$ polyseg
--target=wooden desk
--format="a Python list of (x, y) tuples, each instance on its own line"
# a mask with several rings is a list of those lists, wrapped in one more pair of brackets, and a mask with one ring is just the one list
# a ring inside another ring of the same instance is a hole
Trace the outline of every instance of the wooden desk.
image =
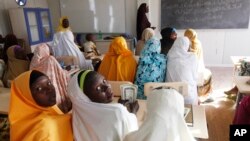
[(2, 88), (1, 86), (0, 91), (0, 114), (6, 114), (7, 116), (9, 109), (10, 94), (10, 89), (8, 88)]
[(234, 80), (236, 85), (238, 89), (238, 92), (236, 101), (236, 105), (237, 103), (236, 108), (239, 104), (239, 103), (245, 94), (246, 95), (250, 95), (250, 85), (248, 84), (247, 83), (248, 80), (250, 80), (250, 76), (235, 76)]
[(231, 59), (234, 66), (234, 70), (233, 74), (234, 76), (237, 71), (238, 69), (239, 66), (240, 68), (241, 62), (239, 61), (244, 60), (249, 60), (250, 62), (250, 56), (231, 56)]
[[(198, 106), (193, 106), (193, 118), (194, 122), (192, 127), (190, 126), (188, 126), (188, 127), (195, 138), (199, 138), (208, 139), (207, 120), (206, 122), (205, 108), (202, 106), (200, 106), (196, 105)], [(137, 118), (139, 126), (142, 124), (145, 119), (147, 111), (146, 110), (146, 100), (138, 100), (140, 106), (136, 116), (137, 116)], [(115, 97), (114, 102), (116, 102), (118, 101), (118, 97)]]

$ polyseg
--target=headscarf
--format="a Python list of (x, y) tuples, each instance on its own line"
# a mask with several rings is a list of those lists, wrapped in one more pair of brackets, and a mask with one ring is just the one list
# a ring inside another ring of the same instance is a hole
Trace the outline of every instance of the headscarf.
[(63, 20), (66, 19), (68, 20), (68, 17), (66, 16), (64, 16), (60, 18), (59, 25), (57, 29), (57, 32), (63, 32), (69, 30), (71, 30), (70, 27), (64, 28), (63, 25)]
[(144, 46), (146, 41), (148, 40), (155, 35), (155, 33), (153, 29), (151, 28), (147, 28), (143, 31), (142, 35), (141, 40), (138, 41), (135, 53), (136, 55), (140, 55), (140, 53)]
[(111, 43), (108, 51), (105, 55), (103, 61), (102, 61), (98, 71), (101, 74), (108, 80), (115, 81), (128, 81), (133, 82), (136, 71), (137, 64), (132, 52), (128, 49), (126, 41), (123, 37), (116, 37)]
[(197, 55), (198, 59), (201, 59), (201, 56), (203, 59), (203, 54), (201, 42), (198, 40), (196, 31), (192, 29), (187, 29), (184, 34), (184, 36), (188, 37), (191, 42), (191, 45), (190, 52), (193, 52)]
[(62, 102), (63, 99), (64, 101), (67, 94), (67, 92), (66, 88), (68, 83), (67, 81), (69, 77), (67, 71), (62, 69), (60, 65), (54, 57), (50, 55), (49, 47), (45, 44), (42, 44), (38, 46), (37, 47), (34, 52), (34, 55), (30, 64), (30, 69), (33, 70), (37, 70), (41, 72), (42, 72), (48, 76), (55, 88), (56, 92), (57, 102), (58, 104)]
[(8, 59), (6, 70), (4, 74), (3, 81), (6, 86), (8, 80), (12, 80), (16, 78), (19, 75), (24, 72), (29, 70), (30, 61), (26, 60), (17, 59), (15, 56), (15, 52), (14, 51), (16, 47), (19, 47), (15, 45), (13, 46), (12, 46), (7, 49), (7, 53)]
[(197, 85), (197, 74), (198, 62), (196, 56), (192, 52), (188, 52), (189, 46), (189, 39), (186, 37), (178, 37), (175, 41), (171, 49), (169, 50), (167, 58), (168, 58), (166, 78), (166, 82), (186, 82), (188, 85), (188, 96), (184, 97), (186, 105), (187, 104), (198, 104)]
[(174, 42), (174, 40), (170, 38), (172, 33), (176, 32), (176, 29), (171, 27), (167, 27), (161, 30), (161, 32), (162, 39), (161, 40), (161, 49), (162, 47), (161, 53), (165, 55), (167, 55), (168, 52), (172, 46)]
[(147, 9), (147, 5), (146, 3), (142, 3), (138, 9), (137, 14), (137, 23), (136, 27), (137, 33), (137, 40), (140, 40), (141, 38), (142, 33), (144, 30), (145, 29), (150, 27), (151, 25), (151, 24), (148, 20), (147, 16), (146, 15)]
[(141, 54), (139, 60), (136, 76), (134, 84), (138, 85), (138, 89), (137, 98), (142, 99), (146, 99), (146, 97), (144, 94), (144, 83), (149, 82), (164, 82), (165, 78), (166, 70), (166, 62), (167, 64), (166, 56), (162, 54), (160, 54), (161, 50), (161, 47), (160, 42), (157, 38), (153, 37), (146, 41), (146, 42), (145, 46), (141, 52)]
[(184, 101), (182, 95), (175, 90), (173, 89), (162, 89), (158, 90), (154, 90), (148, 95), (147, 104), (147, 113), (146, 118), (142, 125), (140, 126), (139, 130), (130, 133), (126, 136), (124, 141), (195, 141), (195, 140), (188, 128), (186, 124), (183, 116), (184, 114)]
[(196, 31), (192, 29), (187, 29), (184, 34), (184, 36), (188, 37), (191, 42), (191, 49), (190, 47), (189, 51), (195, 53), (198, 59), (198, 81), (199, 85), (203, 85), (204, 81), (205, 83), (205, 78), (207, 74), (205, 74), (206, 70), (204, 63), (203, 55), (203, 51), (202, 46), (200, 41), (198, 40)]
[(15, 141), (22, 140), (38, 140), (36, 139), (47, 140), (69, 141), (73, 140), (72, 134), (72, 130), (70, 122), (71, 118), (71, 115), (64, 115), (57, 106), (49, 107), (42, 107), (37, 104), (36, 103), (32, 96), (30, 88), (30, 78), (33, 71), (28, 71), (23, 73), (19, 76), (12, 82), (10, 100), (9, 120), (10, 122), (10, 135), (11, 140)]
[(65, 32), (57, 32), (54, 36), (52, 44), (51, 44), (54, 55), (57, 59), (57, 57), (68, 56), (75, 56), (77, 59), (78, 64), (81, 70), (82, 69), (89, 69), (93, 70), (94, 69), (92, 65), (92, 61), (90, 60), (85, 59), (84, 55), (83, 54), (78, 47), (74, 41), (74, 36), (72, 32), (73, 31), (67, 30), (63, 31)]
[(13, 34), (9, 34), (5, 36), (4, 43), (3, 55), (3, 59), (5, 63), (6, 65), (8, 61), (7, 51), (9, 47), (16, 45), (18, 45), (18, 41), (15, 35)]
[[(80, 82), (78, 80), (78, 75), (82, 72), (79, 72), (73, 76), (69, 83), (68, 89), (68, 93), (73, 105), (72, 114), (72, 118), (73, 118), (72, 122), (73, 126), (74, 139), (80, 141), (121, 141), (127, 133), (137, 130), (138, 128), (136, 116), (133, 114), (128, 112), (126, 108), (120, 104), (110, 104), (96, 103), (91, 101), (86, 95), (83, 90), (80, 89), (79, 84), (80, 83), (86, 83), (85, 79), (89, 72), (84, 72), (81, 77)], [(85, 84), (82, 84), (83, 89)]]

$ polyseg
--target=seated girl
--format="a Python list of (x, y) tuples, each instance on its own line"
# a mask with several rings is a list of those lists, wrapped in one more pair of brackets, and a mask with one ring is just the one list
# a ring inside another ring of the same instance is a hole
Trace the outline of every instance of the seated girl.
[(184, 96), (185, 104), (191, 104), (198, 105), (197, 82), (198, 75), (197, 74), (198, 66), (198, 62), (197, 58), (194, 53), (190, 52), (188, 52), (190, 43), (188, 38), (186, 37), (178, 37), (175, 41), (172, 47), (169, 51), (167, 57), (168, 57), (167, 68), (166, 78), (166, 82), (186, 82), (188, 85), (188, 96)]
[(107, 80), (116, 81), (129, 81), (133, 83), (136, 71), (137, 64), (132, 52), (128, 49), (126, 41), (123, 37), (116, 37), (111, 43), (109, 49), (109, 51), (105, 54), (104, 58), (99, 67), (98, 72), (104, 76)]
[(162, 88), (164, 89), (158, 89), (154, 90), (148, 95), (147, 104), (147, 114), (145, 119), (146, 119), (140, 127), (139, 130), (130, 133), (126, 136), (124, 141), (195, 141), (195, 140), (188, 128), (186, 124), (183, 116), (184, 114), (184, 100), (182, 95), (175, 90), (173, 89), (166, 89)]
[(95, 38), (94, 40), (94, 35), (89, 33), (89, 34), (86, 35), (86, 41), (88, 41), (84, 43), (84, 51), (86, 54), (86, 58), (88, 59), (95, 58), (95, 57), (100, 55), (98, 50), (97, 50), (96, 46), (94, 42)]
[(207, 95), (211, 92), (212, 88), (212, 74), (210, 70), (206, 68), (205, 68), (203, 56), (203, 50), (202, 45), (197, 36), (197, 34), (195, 30), (191, 29), (187, 29), (184, 34), (184, 36), (188, 37), (191, 43), (191, 47), (190, 47), (189, 51), (194, 53), (197, 56), (198, 60), (198, 79), (197, 83), (198, 87), (198, 95), (201, 96)]
[[(74, 139), (80, 141), (119, 141), (123, 140), (124, 136), (128, 133), (132, 131), (137, 130), (138, 126), (136, 117), (134, 113), (136, 113), (139, 107), (137, 101), (133, 103), (129, 104), (128, 109), (122, 105), (117, 103), (111, 103), (113, 98), (113, 94), (111, 90), (111, 87), (104, 77), (95, 71), (85, 70), (86, 71), (81, 71), (74, 75), (72, 79), (70, 80), (68, 88), (68, 93), (73, 105), (72, 113), (73, 123)], [(129, 113), (128, 110), (132, 113)]]
[(66, 98), (67, 86), (69, 78), (70, 77), (67, 71), (62, 69), (60, 65), (54, 57), (50, 55), (49, 47), (45, 44), (42, 44), (36, 48), (34, 52), (34, 55), (30, 64), (30, 69), (33, 70), (37, 70), (47, 75), (51, 81), (55, 88), (56, 94), (56, 99), (58, 104), (63, 102)]
[[(61, 141), (73, 141), (72, 129), (71, 124), (71, 114), (64, 114), (56, 105), (56, 94), (54, 86), (46, 75), (38, 71), (32, 70), (34, 71), (28, 71), (18, 76), (12, 83), (11, 89), (10, 106), (9, 114), (10, 128), (10, 140), (16, 141), (25, 140), (38, 140)], [(71, 104), (69, 104), (67, 109), (71, 109)]]
[[(5, 86), (6, 87), (10, 87), (8, 81), (11, 80), (15, 79), (17, 76), (24, 72), (29, 70), (29, 68), (30, 62), (26, 56), (25, 51), (25, 50), (18, 45), (13, 45), (9, 47), (8, 48), (6, 53), (7, 57), (5, 58), (7, 62), (5, 70), (3, 77), (3, 82)], [(6, 40), (7, 42), (7, 39)]]
[(140, 56), (137, 71), (135, 80), (134, 84), (138, 85), (138, 89), (137, 98), (140, 99), (146, 99), (146, 97), (144, 94), (144, 84), (148, 82), (164, 82), (165, 78), (166, 70), (166, 62), (167, 64), (166, 56), (162, 54), (160, 54), (161, 50), (161, 45), (159, 40), (154, 37), (152, 37), (146, 42), (145, 46), (142, 51)]
[(168, 52), (172, 46), (177, 37), (177, 33), (175, 28), (169, 27), (167, 27), (161, 30), (161, 32), (162, 39), (161, 40), (161, 53), (165, 55), (169, 54), (168, 53)]

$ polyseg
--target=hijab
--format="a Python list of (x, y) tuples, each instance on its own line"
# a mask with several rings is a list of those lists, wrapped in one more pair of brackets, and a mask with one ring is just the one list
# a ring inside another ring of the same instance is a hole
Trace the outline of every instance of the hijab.
[(10, 34), (6, 35), (6, 36), (4, 40), (4, 44), (3, 55), (3, 59), (5, 63), (6, 65), (8, 61), (7, 51), (9, 47), (16, 45), (18, 45), (18, 41), (15, 35), (13, 34)]
[(148, 20), (147, 16), (146, 15), (147, 9), (147, 5), (146, 3), (142, 3), (138, 9), (137, 14), (137, 22), (136, 26), (137, 34), (137, 40), (140, 40), (141, 39), (141, 35), (144, 30), (145, 29), (150, 27), (151, 25), (151, 24)]
[(72, 30), (71, 29), (70, 27), (64, 28), (63, 25), (63, 20), (66, 19), (68, 20), (68, 17), (66, 16), (64, 16), (60, 18), (59, 25), (57, 29), (57, 32), (63, 32), (68, 30)]
[(126, 41), (123, 37), (116, 37), (111, 43), (108, 51), (105, 55), (103, 60), (98, 70), (98, 72), (104, 76), (107, 80), (118, 81), (128, 81), (133, 82), (136, 71), (137, 64), (132, 52), (128, 49)]
[(161, 30), (161, 32), (162, 39), (161, 40), (161, 49), (162, 47), (161, 53), (167, 55), (168, 52), (172, 46), (174, 42), (174, 40), (170, 38), (172, 33), (176, 32), (176, 29), (171, 27), (167, 27)]
[(202, 49), (201, 42), (198, 40), (196, 31), (192, 29), (187, 29), (184, 34), (184, 36), (188, 37), (191, 42), (191, 45), (190, 52), (193, 52), (197, 55), (198, 59), (204, 58), (203, 57), (203, 53)]
[(197, 80), (198, 76), (197, 72), (198, 66), (198, 61), (194, 53), (190, 52), (188, 52), (190, 43), (188, 38), (186, 37), (178, 37), (175, 41), (171, 49), (169, 50), (168, 55), (167, 71), (166, 82), (184, 82), (188, 83), (188, 96), (184, 97), (186, 105), (187, 104), (193, 104), (197, 105), (198, 104), (197, 85)]
[(12, 46), (7, 49), (7, 53), (8, 59), (6, 70), (4, 74), (3, 81), (5, 84), (6, 85), (7, 85), (7, 81), (9, 80), (13, 80), (14, 79), (19, 75), (24, 72), (29, 70), (30, 61), (27, 60), (17, 59), (15, 54), (15, 50), (17, 50), (14, 48), (19, 48), (19, 46), (15, 45)]
[(20, 140), (38, 140), (36, 139), (52, 140), (69, 141), (73, 140), (72, 131), (70, 122), (71, 118), (71, 115), (64, 115), (61, 111), (57, 106), (49, 107), (42, 107), (37, 104), (33, 98), (31, 93), (30, 86), (30, 82), (34, 82), (34, 77), (38, 77), (40, 75), (32, 76), (34, 75), (33, 71), (27, 71), (18, 76), (12, 83), (11, 89), (10, 104), (9, 114), (10, 128), (10, 139), (15, 141)]
[(34, 55), (30, 64), (30, 69), (33, 70), (37, 70), (44, 73), (45, 74), (49, 77), (51, 81), (54, 86), (56, 91), (57, 103), (61, 103), (65, 98), (67, 94), (66, 89), (68, 82), (68, 78), (70, 77), (67, 72), (66, 70), (63, 70), (58, 62), (54, 57), (50, 55), (50, 51), (48, 46), (45, 44), (41, 44), (35, 49), (34, 54)]
[(173, 89), (158, 89), (160, 90), (155, 89), (148, 95), (147, 104), (147, 113), (146, 118), (142, 125), (140, 126), (139, 130), (130, 133), (126, 136), (124, 141), (195, 141), (195, 140), (188, 128), (185, 122), (184, 117), (184, 101), (182, 95), (175, 90)]
[(207, 76), (206, 71), (206, 70), (203, 57), (203, 50), (202, 45), (197, 36), (197, 34), (195, 30), (193, 29), (187, 29), (184, 34), (184, 36), (188, 37), (191, 42), (191, 46), (189, 50), (189, 51), (194, 53), (197, 56), (198, 60), (198, 81), (199, 85), (203, 85), (204, 81), (205, 83), (206, 74)]
[[(72, 114), (73, 119), (72, 122), (75, 140), (82, 141), (119, 141), (123, 140), (124, 136), (128, 133), (137, 129), (138, 128), (136, 116), (132, 114), (127, 111), (126, 107), (120, 104), (111, 104), (113, 103), (108, 104), (92, 102), (84, 92), (84, 86), (86, 77), (90, 71), (80, 72), (76, 73), (70, 81), (68, 87), (68, 93), (73, 105)], [(79, 80), (79, 75), (81, 75)]]
[(138, 93), (137, 98), (142, 99), (146, 99), (146, 97), (144, 94), (144, 83), (149, 82), (162, 82), (165, 80), (166, 68), (167, 63), (166, 56), (162, 54), (160, 54), (161, 50), (161, 46), (160, 42), (157, 38), (153, 37), (146, 41), (146, 42), (145, 46), (141, 52), (138, 65), (137, 71), (136, 73), (135, 84), (138, 85)]

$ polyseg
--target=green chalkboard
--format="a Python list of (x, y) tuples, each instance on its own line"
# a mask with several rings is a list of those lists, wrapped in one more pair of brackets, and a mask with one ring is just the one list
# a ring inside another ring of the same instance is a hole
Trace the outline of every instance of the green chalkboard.
[(171, 26), (180, 29), (192, 28), (197, 29), (241, 29), (248, 28), (249, 23), (250, 5), (250, 0), (161, 0), (161, 27), (163, 28), (167, 26)]

